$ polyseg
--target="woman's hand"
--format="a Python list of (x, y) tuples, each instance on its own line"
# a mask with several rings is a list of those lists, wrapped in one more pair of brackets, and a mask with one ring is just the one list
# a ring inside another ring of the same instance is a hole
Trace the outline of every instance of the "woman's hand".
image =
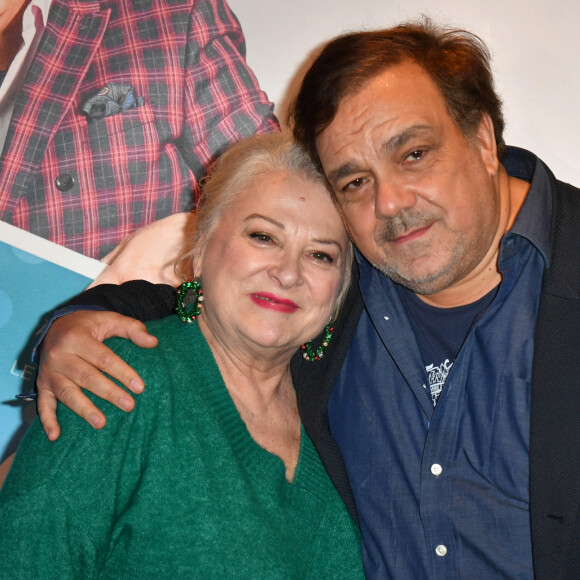
[(143, 323), (113, 312), (97, 311), (78, 311), (61, 317), (54, 321), (41, 344), (37, 382), (38, 390), (38, 410), (45, 433), (50, 441), (55, 441), (60, 436), (60, 428), (56, 416), (57, 399), (97, 429), (104, 427), (106, 420), (104, 415), (80, 389), (85, 389), (126, 411), (131, 411), (136, 403), (130, 395), (102, 373), (107, 373), (135, 394), (142, 393), (144, 386), (142, 379), (132, 368), (101, 342), (106, 339), (115, 336), (129, 339), (139, 347), (151, 348), (157, 345), (157, 339), (148, 333)]

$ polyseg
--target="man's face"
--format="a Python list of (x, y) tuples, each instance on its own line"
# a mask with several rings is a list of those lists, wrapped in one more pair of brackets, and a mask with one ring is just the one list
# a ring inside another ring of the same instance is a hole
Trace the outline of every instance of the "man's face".
[(316, 145), (325, 172), (334, 190), (348, 229), (355, 244), (370, 262), (392, 279), (419, 294), (432, 295), (453, 286), (470, 277), (498, 251), (500, 207), (498, 168), (493, 131), (489, 119), (485, 116), (476, 135), (468, 141), (448, 114), (442, 94), (424, 70), (417, 64), (407, 61), (393, 67), (369, 82), (357, 93), (343, 99), (333, 121), (318, 137)]

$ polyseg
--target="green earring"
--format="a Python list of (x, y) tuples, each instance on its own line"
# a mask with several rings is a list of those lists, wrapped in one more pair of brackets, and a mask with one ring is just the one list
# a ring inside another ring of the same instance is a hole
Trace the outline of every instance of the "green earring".
[(182, 322), (192, 322), (200, 314), (203, 301), (203, 290), (201, 286), (201, 282), (196, 278), (181, 284), (177, 291), (177, 297), (176, 312)]
[(334, 327), (328, 324), (324, 329), (323, 341), (319, 347), (314, 351), (311, 340), (301, 346), (301, 348), (304, 352), (303, 353), (303, 358), (310, 362), (314, 362), (320, 360), (323, 356), (324, 353), (327, 348), (332, 337), (332, 333), (334, 332)]

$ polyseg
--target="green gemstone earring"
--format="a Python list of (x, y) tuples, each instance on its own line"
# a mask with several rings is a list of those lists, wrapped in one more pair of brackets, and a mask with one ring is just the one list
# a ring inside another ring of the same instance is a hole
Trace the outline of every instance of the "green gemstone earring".
[(193, 322), (201, 312), (203, 300), (203, 291), (201, 283), (198, 279), (193, 279), (181, 284), (177, 291), (177, 297), (176, 312), (182, 322)]
[(332, 337), (332, 333), (334, 332), (334, 327), (329, 324), (324, 328), (323, 340), (320, 346), (314, 351), (311, 340), (301, 346), (301, 348), (304, 352), (303, 353), (303, 358), (310, 362), (314, 362), (320, 360), (323, 356), (324, 353), (327, 348)]

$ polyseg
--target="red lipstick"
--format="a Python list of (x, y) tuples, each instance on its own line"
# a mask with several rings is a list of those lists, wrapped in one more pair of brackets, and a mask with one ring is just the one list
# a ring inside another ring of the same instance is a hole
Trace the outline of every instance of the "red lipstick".
[(254, 303), (263, 308), (290, 313), (295, 311), (299, 308), (297, 304), (289, 300), (280, 298), (270, 293), (259, 293), (255, 294), (251, 294), (250, 297)]

